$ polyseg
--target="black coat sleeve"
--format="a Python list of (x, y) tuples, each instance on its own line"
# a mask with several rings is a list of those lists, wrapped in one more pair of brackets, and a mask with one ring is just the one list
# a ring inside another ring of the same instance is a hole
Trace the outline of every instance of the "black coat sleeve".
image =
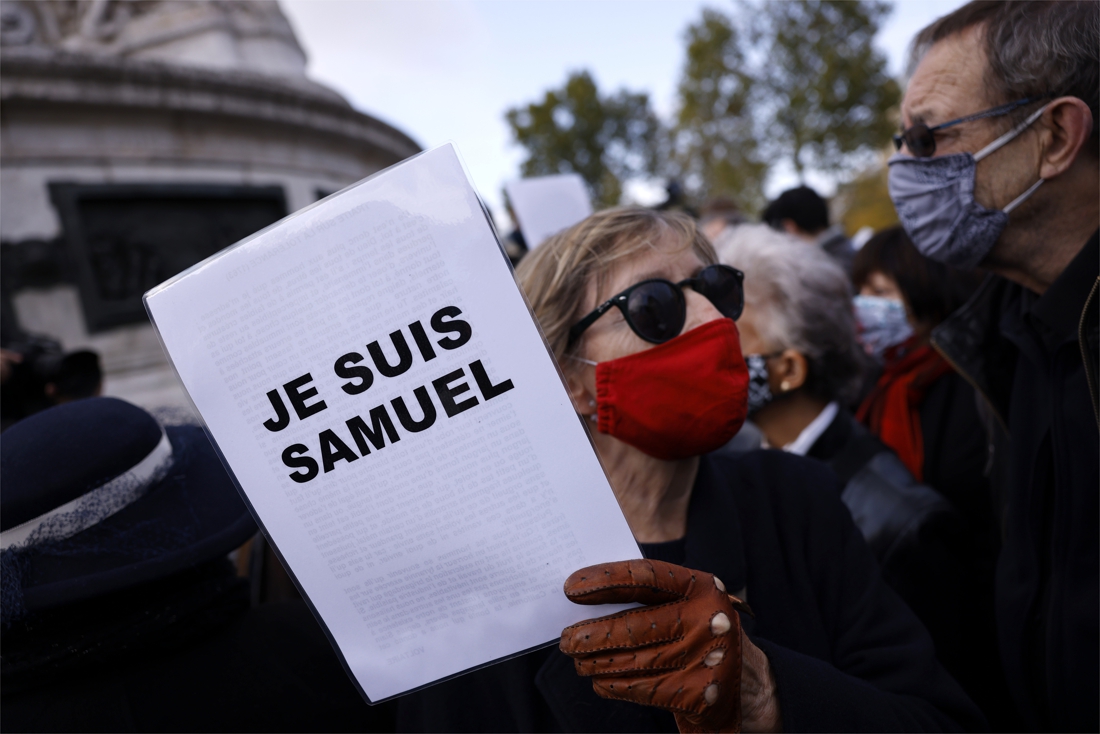
[[(816, 603), (816, 616), (811, 626), (819, 627), (828, 645), (803, 650), (768, 639), (767, 606), (757, 609), (759, 637), (753, 639), (769, 658), (775, 678), (785, 731), (913, 731), (986, 730), (985, 719), (936, 659), (932, 640), (914, 614), (884, 582), (874, 558), (840, 499), (836, 477), (821, 463), (771, 452), (763, 453), (763, 475), (768, 475), (766, 499), (776, 529), (777, 547), (788, 575), (786, 587), (808, 586), (803, 603)], [(749, 596), (752, 605), (754, 583), (750, 579)], [(789, 618), (782, 623), (789, 628), (795, 621)]]

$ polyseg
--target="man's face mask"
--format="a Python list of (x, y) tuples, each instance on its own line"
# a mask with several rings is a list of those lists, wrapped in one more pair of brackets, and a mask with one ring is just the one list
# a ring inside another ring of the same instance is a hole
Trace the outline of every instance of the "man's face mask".
[[(903, 226), (918, 250), (927, 257), (960, 269), (970, 269), (978, 265), (990, 251), (1007, 225), (1009, 213), (1030, 196), (1044, 182), (1041, 178), (1002, 210), (987, 209), (974, 200), (976, 164), (1017, 137), (1040, 117), (1045, 110), (1045, 106), (1037, 110), (1020, 124), (973, 155), (967, 152), (927, 158), (896, 154), (889, 159), (889, 192)], [(977, 118), (973, 116), (940, 126)]]
[(859, 295), (852, 299), (859, 330), (857, 337), (866, 352), (881, 361), (884, 353), (889, 348), (902, 343), (912, 336), (913, 330), (908, 320), (904, 306), (900, 301), (884, 297)]

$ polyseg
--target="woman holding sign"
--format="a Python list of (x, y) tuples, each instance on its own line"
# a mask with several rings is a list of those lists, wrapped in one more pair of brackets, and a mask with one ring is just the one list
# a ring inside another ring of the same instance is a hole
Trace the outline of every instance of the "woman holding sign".
[(575, 410), (593, 429), (593, 440), (620, 505), (648, 560), (608, 563), (579, 570), (566, 581), (565, 594), (579, 604), (640, 602), (636, 609), (564, 629), (559, 648), (529, 654), (401, 699), (399, 727), (408, 729), (628, 731), (933, 730), (984, 727), (981, 715), (936, 661), (932, 641), (908, 608), (883, 584), (874, 561), (841, 501), (837, 479), (822, 465), (780, 452), (762, 451), (731, 458), (714, 452), (736, 435), (746, 417), (748, 381), (735, 322), (743, 306), (742, 273), (717, 263), (712, 247), (683, 215), (631, 209), (600, 212), (547, 241), (523, 262), (517, 274), (566, 377)]

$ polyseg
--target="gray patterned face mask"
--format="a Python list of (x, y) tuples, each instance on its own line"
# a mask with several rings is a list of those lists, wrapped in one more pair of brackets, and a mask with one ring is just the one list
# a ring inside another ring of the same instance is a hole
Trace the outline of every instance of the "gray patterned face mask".
[(1017, 137), (1040, 117), (1045, 110), (1045, 106), (1037, 110), (1020, 124), (973, 155), (967, 152), (928, 158), (896, 154), (889, 159), (888, 185), (890, 194), (901, 222), (916, 248), (927, 257), (960, 269), (971, 269), (978, 265), (990, 251), (1008, 223), (1008, 214), (1031, 195), (1044, 181), (1040, 179), (1002, 210), (987, 209), (973, 200), (976, 164)]
[(768, 358), (776, 355), (746, 354), (744, 358), (749, 373), (748, 404), (747, 412), (749, 417), (771, 402), (774, 397), (770, 389), (767, 362)]

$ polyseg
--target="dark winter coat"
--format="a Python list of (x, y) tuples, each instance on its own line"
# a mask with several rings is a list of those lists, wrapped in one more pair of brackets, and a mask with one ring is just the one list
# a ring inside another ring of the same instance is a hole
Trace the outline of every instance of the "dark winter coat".
[[(683, 565), (716, 574), (728, 588), (746, 596), (757, 617), (741, 619), (747, 633), (768, 657), (776, 679), (784, 731), (916, 731), (984, 728), (982, 716), (936, 660), (931, 639), (906, 605), (884, 584), (871, 553), (840, 499), (836, 478), (820, 463), (776, 451), (753, 451), (734, 458), (713, 454), (703, 458), (690, 503)], [(672, 716), (661, 710), (597, 697), (588, 681), (576, 675), (572, 662), (554, 646), (459, 678), (398, 700), (398, 730), (426, 731), (677, 731)]]
[[(917, 482), (894, 453), (852, 417), (841, 410), (806, 454), (829, 464), (843, 484), (842, 498), (878, 561), (886, 581), (916, 613), (933, 638), (940, 661), (992, 720), (1001, 715), (1007, 694), (997, 654), (996, 636), (990, 620), (992, 609), (992, 556), (988, 519), (983, 523), (930, 487)], [(971, 513), (983, 506), (989, 512), (987, 484), (979, 471), (978, 484), (967, 489), (951, 483)], [(983, 433), (980, 424), (971, 428), (978, 445), (984, 451)], [(957, 457), (971, 447), (965, 444), (944, 449)], [(939, 410), (952, 392), (946, 390), (936, 394)], [(955, 374), (940, 379), (950, 387)], [(973, 390), (968, 388), (963, 394), (974, 400)], [(959, 414), (960, 410), (944, 410), (945, 415)]]
[(1100, 726), (1100, 522), (1100, 406), (1098, 402), (1100, 347), (1098, 300), (1100, 261), (1099, 231), (1042, 296), (998, 277), (989, 277), (970, 302), (933, 332), (933, 343), (985, 398), (994, 506), (1002, 543), (996, 576), (996, 625), (1006, 678), (1019, 714), (1019, 725), (1028, 730), (1096, 731)]
[(322, 631), (303, 602), (282, 602), (249, 609), (247, 581), (237, 579), (227, 561), (219, 561), (161, 580), (47, 612), (33, 614), (4, 631), (0, 727), (5, 732), (44, 731), (392, 731), (392, 706), (370, 707), (359, 696)]
[(958, 571), (961, 522), (958, 513), (942, 495), (916, 480), (892, 451), (845, 411), (838, 411), (837, 415), (809, 450), (806, 455), (829, 464), (836, 474), (842, 487), (841, 499), (848, 508), (882, 570), (884, 579), (917, 614), (931, 634), (939, 650), (951, 649), (960, 643), (957, 621), (959, 611), (958, 596), (962, 586)]
[(973, 387), (958, 373), (951, 371), (929, 385), (919, 408), (924, 455), (922, 481), (948, 499), (961, 514), (969, 532), (980, 534), (988, 542), (991, 529), (989, 519), (991, 508), (986, 467), (988, 446), (983, 423), (978, 411), (978, 398)]
[(838, 263), (850, 277), (852, 271), (852, 267), (855, 254), (855, 249), (852, 242), (839, 227), (831, 227), (818, 236), (818, 245)]

